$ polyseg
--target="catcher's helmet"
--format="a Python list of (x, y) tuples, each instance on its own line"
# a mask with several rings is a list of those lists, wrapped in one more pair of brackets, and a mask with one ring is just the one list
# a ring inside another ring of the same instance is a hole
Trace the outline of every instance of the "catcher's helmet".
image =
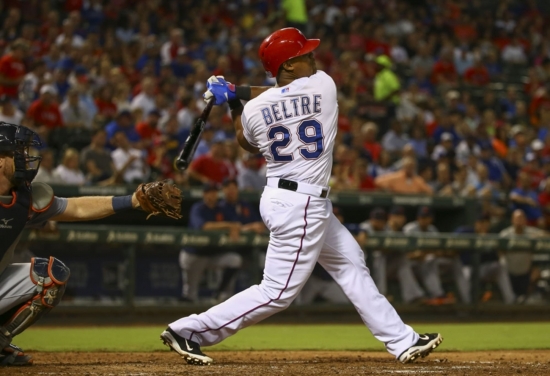
[(15, 171), (14, 176), (15, 183), (18, 185), (24, 182), (30, 184), (36, 175), (40, 164), (41, 156), (29, 156), (29, 148), (42, 145), (38, 136), (35, 132), (24, 126), (12, 124), (4, 122), (0, 122), (0, 153), (8, 153), (13, 155)]
[(280, 67), (284, 62), (292, 58), (310, 53), (319, 45), (320, 39), (307, 39), (297, 28), (283, 28), (273, 33), (264, 39), (259, 49), (259, 56), (266, 72), (269, 77), (276, 77)]

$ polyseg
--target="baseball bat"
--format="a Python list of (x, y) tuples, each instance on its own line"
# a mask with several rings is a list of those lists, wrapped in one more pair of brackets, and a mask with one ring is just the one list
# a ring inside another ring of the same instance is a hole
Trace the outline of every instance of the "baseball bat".
[(174, 162), (174, 167), (178, 170), (182, 171), (187, 169), (192, 160), (199, 142), (207, 120), (212, 108), (214, 104), (214, 98), (212, 97), (207, 103), (202, 113), (193, 126), (189, 135), (185, 142), (183, 147), (179, 155)]

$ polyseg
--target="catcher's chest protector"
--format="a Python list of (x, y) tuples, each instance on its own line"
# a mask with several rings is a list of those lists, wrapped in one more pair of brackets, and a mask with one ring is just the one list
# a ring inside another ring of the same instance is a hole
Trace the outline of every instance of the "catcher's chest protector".
[(12, 192), (12, 200), (8, 203), (0, 202), (0, 260), (18, 238), (25, 226), (29, 218), (32, 200), (31, 189), (26, 187), (17, 187)]

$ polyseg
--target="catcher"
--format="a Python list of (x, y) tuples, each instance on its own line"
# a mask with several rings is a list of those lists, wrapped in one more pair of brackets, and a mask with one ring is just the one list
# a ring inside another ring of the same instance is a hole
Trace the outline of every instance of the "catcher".
[(31, 365), (33, 361), (32, 357), (23, 353), (21, 349), (11, 343), (12, 339), (29, 327), (58, 304), (63, 296), (70, 274), (69, 268), (61, 261), (54, 257), (46, 258), (35, 257), (28, 263), (10, 264), (15, 248), (24, 228), (41, 228), (48, 220), (61, 221), (83, 221), (99, 219), (123, 211), (140, 207), (151, 215), (164, 214), (173, 218), (181, 218), (181, 191), (176, 187), (166, 182), (158, 182), (140, 185), (135, 193), (127, 196), (111, 197), (93, 197), (61, 198), (54, 196), (52, 188), (43, 183), (31, 183), (38, 171), (41, 157), (29, 156), (29, 148), (41, 145), (36, 133), (23, 126), (0, 122), (0, 320), (0, 365), (7, 366)]

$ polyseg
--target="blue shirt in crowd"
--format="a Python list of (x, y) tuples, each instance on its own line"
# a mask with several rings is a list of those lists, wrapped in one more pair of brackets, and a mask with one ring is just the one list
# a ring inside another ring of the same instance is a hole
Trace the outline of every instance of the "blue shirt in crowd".
[[(524, 212), (528, 221), (536, 221), (543, 215), (539, 206), (535, 207), (527, 204), (520, 204), (513, 202), (512, 207), (513, 210), (520, 209)], [(517, 187), (510, 192), (510, 195), (514, 194), (520, 196), (524, 198), (530, 198), (536, 202), (538, 202), (538, 197), (537, 193), (533, 190), (525, 190), (521, 188)]]

